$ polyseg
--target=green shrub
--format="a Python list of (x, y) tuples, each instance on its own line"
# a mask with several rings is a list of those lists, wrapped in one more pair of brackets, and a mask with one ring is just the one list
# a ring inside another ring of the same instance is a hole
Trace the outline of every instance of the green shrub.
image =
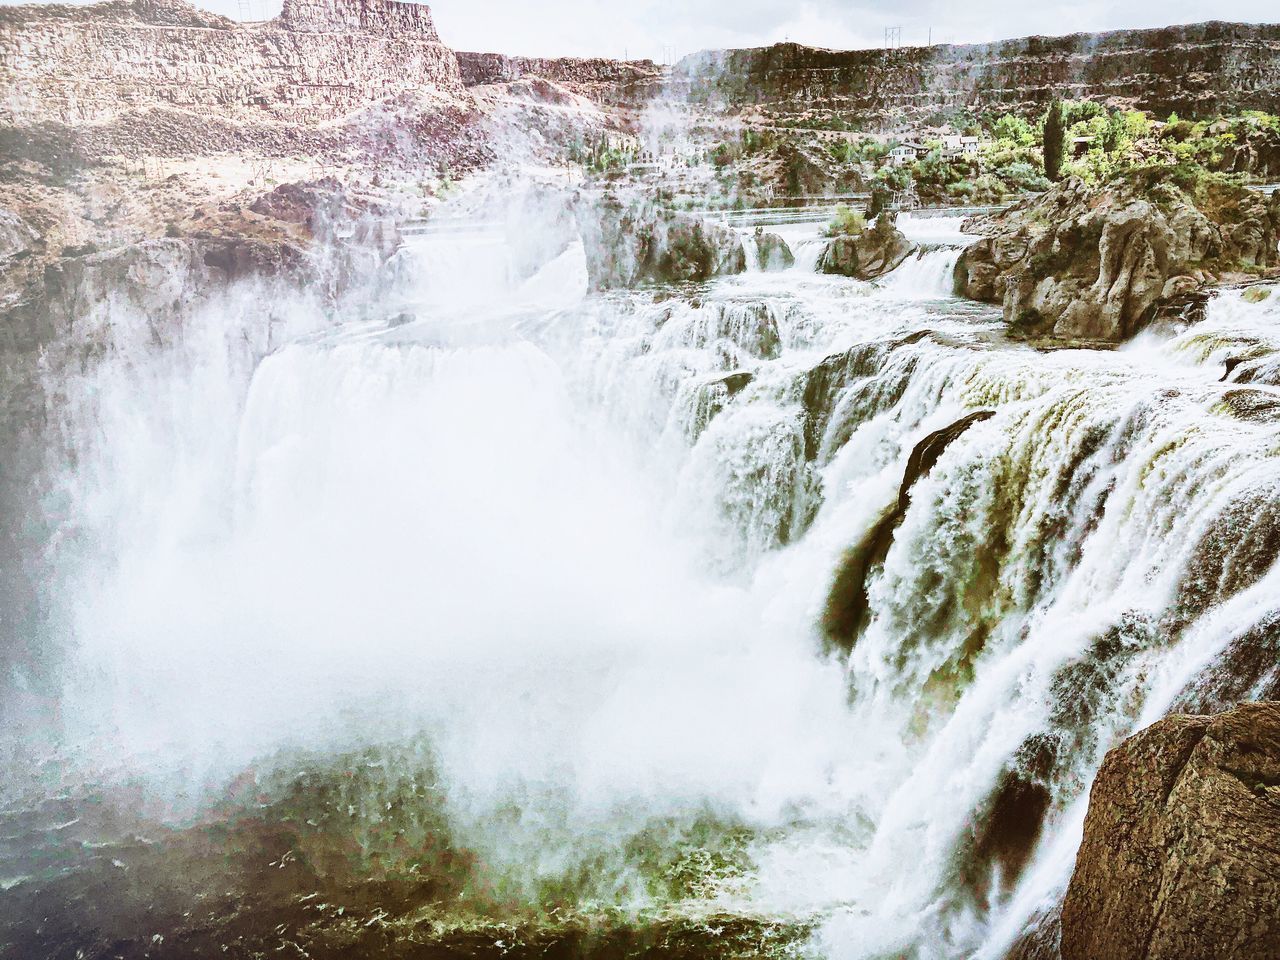
[(860, 212), (853, 210), (846, 205), (837, 206), (833, 217), (826, 229), (826, 235), (830, 237), (851, 236), (858, 236), (866, 230), (866, 217)]

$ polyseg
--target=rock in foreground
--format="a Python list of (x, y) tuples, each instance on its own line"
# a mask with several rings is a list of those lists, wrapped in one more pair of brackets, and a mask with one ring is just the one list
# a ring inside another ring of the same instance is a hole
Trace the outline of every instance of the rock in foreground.
[(1249, 703), (1216, 717), (1176, 715), (1164, 719), (1125, 741), (1109, 753), (1093, 786), (1083, 840), (1062, 912), (1062, 960), (1241, 960), (1280, 956), (1280, 702)]
[(764, 231), (758, 226), (754, 234), (756, 265), (762, 271), (784, 270), (794, 266), (795, 260), (794, 255), (785, 240), (777, 234)]

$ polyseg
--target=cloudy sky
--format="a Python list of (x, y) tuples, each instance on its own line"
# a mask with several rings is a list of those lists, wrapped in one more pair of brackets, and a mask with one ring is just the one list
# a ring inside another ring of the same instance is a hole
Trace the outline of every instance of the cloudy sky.
[[(659, 60), (705, 48), (760, 45), (787, 39), (822, 46), (847, 48), (883, 45), (885, 26), (901, 26), (904, 45), (933, 42), (973, 42), (1036, 34), (1052, 34), (1185, 23), (1207, 20), (1280, 21), (1280, 7), (1275, 0), (1107, 0), (1073, 0), (1053, 6), (1022, 0), (827, 0), (490, 0), (435, 0), (431, 5), (444, 42), (458, 49), (549, 55), (582, 55), (647, 57)], [(278, 12), (281, 0), (195, 0), (200, 5), (231, 17), (255, 19)]]

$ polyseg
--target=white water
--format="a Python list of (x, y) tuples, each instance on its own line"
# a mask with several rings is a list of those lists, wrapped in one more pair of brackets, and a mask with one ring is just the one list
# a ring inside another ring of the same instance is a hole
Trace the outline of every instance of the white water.
[(958, 247), (936, 249), (927, 249), (911, 255), (897, 268), (886, 277), (883, 283), (884, 289), (894, 295), (907, 300), (952, 297), (954, 290), (954, 270), (961, 251)]
[[(66, 697), (67, 736), (86, 766), (120, 764), (188, 803), (285, 746), (332, 752), (426, 732), (438, 752), (452, 823), (489, 869), (532, 895), (538, 881), (597, 863), (591, 895), (642, 905), (645, 886), (618, 852), (653, 820), (713, 817), (752, 828), (752, 870), (723, 880), (686, 908), (821, 920), (815, 947), (834, 957), (998, 955), (1068, 879), (1090, 778), (1110, 742), (1161, 714), (1232, 638), (1274, 607), (1275, 574), (1239, 558), (1206, 571), (1195, 551), (1238, 511), (1280, 492), (1275, 419), (1245, 420), (1222, 407), (1221, 360), (1273, 330), (1277, 306), (1222, 297), (1201, 327), (1114, 353), (1038, 353), (999, 341), (994, 312), (945, 298), (953, 249), (910, 260), (880, 286), (803, 274), (809, 247), (798, 243), (796, 271), (725, 279), (692, 301), (626, 293), (585, 301), (581, 249), (572, 247), (531, 279), (521, 280), (502, 253), (444, 261), (436, 244), (405, 254), (419, 320), (387, 330), (377, 323), (291, 343), (256, 366), (229, 361), (222, 316), (198, 317), (180, 353), (150, 347), (145, 325), (84, 383), (69, 428), (82, 444), (63, 490), (61, 613), (78, 646)], [(917, 440), (979, 407), (998, 412), (958, 439), (917, 487), (882, 569), (869, 580), (870, 619), (848, 658), (823, 658), (816, 626), (838, 560), (896, 494), (906, 457)], [(1043, 780), (1052, 795), (1045, 832), (1021, 878), (981, 895), (959, 879), (969, 833), (1008, 770)], [(865, 358), (823, 404), (813, 454), (806, 452), (805, 376), (819, 360), (845, 350)], [(1032, 774), (1018, 752), (1037, 736), (1058, 745), (1049, 769)], [(718, 378), (733, 371), (754, 376), (734, 394)], [(299, 305), (291, 327), (308, 331), (319, 320)]]

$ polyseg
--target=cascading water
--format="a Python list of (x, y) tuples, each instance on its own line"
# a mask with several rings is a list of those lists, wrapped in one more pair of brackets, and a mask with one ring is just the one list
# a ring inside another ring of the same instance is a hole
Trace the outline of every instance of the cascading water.
[(961, 250), (958, 246), (957, 247), (925, 248), (913, 254), (887, 277), (883, 285), (885, 290), (907, 299), (953, 296), (954, 272)]
[[(121, 349), (91, 375), (69, 417), (75, 472), (60, 489), (59, 620), (74, 639), (63, 709), (65, 749), (84, 781), (133, 787), (159, 821), (205, 817), (247, 778), (258, 811), (316, 792), (331, 805), (295, 818), (349, 837), (360, 871), (438, 877), (448, 899), (432, 923), (468, 915), (537, 926), (607, 909), (631, 924), (738, 917), (795, 935), (762, 945), (838, 958), (996, 956), (1051, 910), (1069, 875), (1091, 778), (1109, 744), (1184, 699), (1205, 696), (1234, 641), (1280, 615), (1273, 561), (1280, 487), (1276, 388), (1269, 382), (1280, 293), (1258, 304), (1224, 292), (1197, 326), (1151, 335), (1118, 352), (1038, 352), (1005, 340), (997, 312), (948, 297), (955, 246), (930, 250), (876, 285), (806, 274), (801, 242), (794, 271), (752, 273), (688, 290), (627, 291), (586, 298), (581, 246), (570, 244), (530, 278), (486, 248), (483, 293), (460, 268), (430, 269), (443, 238), (402, 254), (401, 272), (422, 278), (401, 319), (292, 339), (255, 366), (231, 362), (216, 323), (174, 355)], [(916, 482), (879, 558), (860, 569), (856, 591), (834, 587), (851, 554), (897, 503), (908, 457), (920, 440), (980, 409), (994, 414), (963, 431)], [(33, 854), (15, 861), (14, 890), (50, 881), (59, 868)], [(855, 593), (865, 609), (838, 631), (822, 627)], [(329, 849), (303, 831), (290, 850), (313, 864)], [(1225, 360), (1245, 358), (1222, 383)]]

